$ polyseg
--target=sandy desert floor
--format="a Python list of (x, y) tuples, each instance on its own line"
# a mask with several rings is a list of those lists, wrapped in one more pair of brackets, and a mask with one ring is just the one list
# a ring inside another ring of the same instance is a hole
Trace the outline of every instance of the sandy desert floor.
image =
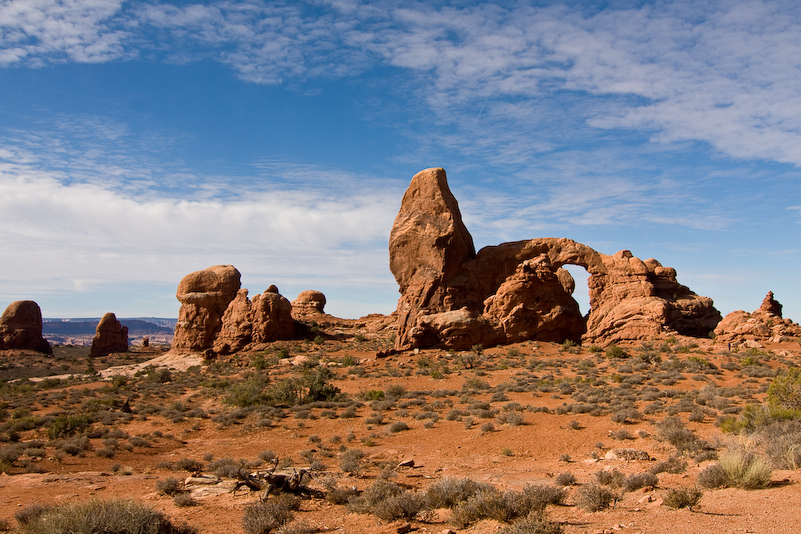
[[(276, 343), (267, 351), (206, 361), (162, 354), (159, 348), (89, 360), (87, 348), (58, 347), (52, 358), (17, 352), (1, 353), (0, 372), (4, 379), (0, 399), (0, 527), (16, 529), (15, 515), (34, 503), (53, 504), (91, 499), (135, 498), (204, 533), (240, 534), (245, 506), (259, 501), (259, 493), (243, 488), (231, 494), (238, 475), (271, 467), (272, 458), (287, 470), (309, 469), (313, 496), (304, 498), (285, 531), (354, 533), (453, 532), (487, 533), (512, 528), (493, 519), (480, 519), (468, 525), (454, 524), (451, 510), (441, 508), (394, 520), (383, 520), (371, 513), (359, 513), (332, 495), (364, 490), (385, 479), (422, 496), (431, 485), (453, 477), (488, 483), (505, 492), (536, 485), (564, 488), (562, 502), (546, 506), (546, 518), (567, 533), (764, 533), (801, 531), (801, 475), (787, 463), (771, 447), (777, 435), (732, 433), (746, 406), (763, 404), (774, 377), (797, 365), (801, 344), (797, 338), (750, 350), (687, 337), (622, 346), (622, 351), (535, 342), (464, 352), (424, 350), (377, 358), (376, 353), (390, 342), (351, 331), (345, 341), (328, 338)], [(700, 487), (698, 477), (722, 455), (746, 444), (755, 455), (774, 460), (770, 483), (762, 489)], [(287, 402), (296, 387), (301, 392), (311, 379), (339, 390), (338, 396), (312, 402)], [(592, 512), (581, 506), (581, 488), (598, 484), (616, 496), (608, 508)], [(698, 487), (703, 494), (692, 508), (669, 508), (663, 500), (669, 489)], [(166, 479), (183, 480), (192, 475), (217, 475), (219, 483), (180, 486), (182, 499), (165, 494)], [(649, 459), (610, 459), (618, 448), (643, 450)], [(656, 484), (636, 489), (625, 481), (646, 473), (656, 474)], [(671, 436), (667, 429), (685, 429)]]

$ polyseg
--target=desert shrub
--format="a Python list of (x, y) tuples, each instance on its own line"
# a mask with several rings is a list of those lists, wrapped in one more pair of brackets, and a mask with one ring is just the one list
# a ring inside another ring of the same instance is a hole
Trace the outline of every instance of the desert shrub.
[(52, 508), (52, 505), (46, 505), (39, 503), (32, 503), (17, 511), (14, 515), (15, 519), (21, 527), (23, 527), (38, 520), (45, 512)]
[(548, 521), (542, 513), (533, 513), (525, 518), (504, 527), (497, 534), (561, 534), (565, 531), (560, 524)]
[(459, 528), (465, 528), (479, 520), (486, 519), (493, 519), (500, 522), (509, 522), (519, 518), (528, 516), (533, 513), (542, 512), (548, 504), (558, 504), (562, 502), (565, 496), (565, 490), (552, 486), (539, 485), (535, 486), (527, 486), (521, 491), (508, 491), (503, 493), (492, 487), (482, 489), (465, 501), (456, 506), (453, 510), (450, 522)]
[(641, 488), (648, 487), (656, 487), (658, 484), (658, 478), (655, 474), (648, 472), (642, 473), (635, 473), (626, 477), (624, 485), (626, 491), (635, 491)]
[(618, 423), (633, 423), (642, 419), (642, 413), (634, 408), (624, 408), (614, 413), (611, 417), (611, 421)]
[(771, 481), (772, 469), (768, 461), (764, 458), (742, 448), (727, 451), (719, 457), (719, 464), (726, 476), (728, 485), (739, 487), (743, 489), (755, 489), (767, 487)]
[(382, 479), (377, 479), (373, 484), (364, 490), (361, 494), (350, 499), (347, 506), (348, 511), (359, 513), (371, 513), (375, 505), (390, 498), (395, 497), (404, 492), (403, 488), (396, 483)]
[(270, 449), (266, 449), (268, 450), (261, 451), (258, 456), (260, 460), (264, 462), (271, 463), (278, 458), (277, 457), (276, 453)]
[(141, 503), (131, 500), (120, 499), (108, 501), (95, 500), (59, 505), (37, 510), (22, 521), (18, 518), (20, 534), (61, 534), (65, 533), (106, 534), (194, 534), (197, 530), (188, 526), (176, 526), (163, 514)]
[(90, 448), (90, 442), (88, 437), (84, 435), (80, 436), (77, 436), (63, 441), (58, 444), (57, 448), (72, 456), (78, 456)]
[(277, 534), (313, 534), (318, 531), (313, 527), (304, 522), (300, 521), (298, 522), (294, 522), (283, 525), (277, 532)]
[(495, 488), (489, 488), (491, 489), (481, 490), (467, 500), (459, 504), (453, 509), (450, 522), (458, 528), (463, 529), (482, 519), (489, 518), (504, 522), (508, 520), (509, 515), (508, 511), (508, 507), (503, 494)]
[(774, 378), (768, 389), (768, 401), (771, 405), (778, 406), (782, 408), (801, 411), (801, 368), (794, 367)]
[(268, 534), (288, 523), (294, 518), (294, 511), (298, 509), (300, 505), (300, 499), (295, 496), (287, 494), (281, 494), (267, 501), (252, 503), (244, 507), (242, 522), (242, 526), (244, 531), (248, 534)]
[(180, 480), (174, 477), (168, 477), (168, 478), (160, 480), (156, 482), (156, 489), (158, 493), (165, 495), (174, 495), (182, 492), (183, 488), (183, 485)]
[(774, 423), (758, 430), (754, 438), (764, 444), (765, 451), (774, 466), (780, 469), (798, 469), (801, 465), (801, 421), (786, 421)]
[(190, 472), (198, 472), (203, 470), (203, 463), (197, 460), (192, 459), (188, 458), (180, 458), (175, 464), (176, 469), (183, 470)]
[(622, 487), (626, 481), (625, 475), (617, 469), (610, 470), (603, 470), (595, 472), (595, 479), (598, 484), (615, 488)]
[(54, 439), (73, 436), (86, 430), (90, 423), (87, 415), (59, 415), (53, 422), (48, 430), (48, 438)]
[(555, 483), (560, 486), (570, 486), (574, 485), (577, 481), (576, 477), (571, 472), (567, 471), (563, 472), (556, 476)]
[(670, 416), (657, 423), (658, 437), (663, 440), (668, 442), (680, 451), (693, 451), (703, 447), (704, 444), (700, 441), (693, 431), (687, 428), (677, 416)]
[(340, 468), (347, 473), (358, 474), (361, 470), (361, 461), (364, 456), (364, 452), (359, 449), (348, 449), (340, 454)]
[(716, 463), (708, 466), (699, 473), (697, 477), (697, 481), (700, 486), (704, 488), (711, 489), (719, 488), (728, 485), (728, 478), (719, 463)]
[(665, 506), (676, 509), (685, 508), (691, 509), (698, 504), (704, 493), (700, 489), (692, 487), (694, 488), (673, 488), (666, 490), (663, 494), (663, 502)]
[(431, 508), (452, 508), (465, 501), (480, 491), (487, 491), (492, 489), (491, 485), (487, 483), (476, 482), (468, 478), (454, 478), (448, 477), (432, 484), (426, 489), (426, 497)]
[(516, 427), (524, 423), (524, 415), (519, 411), (512, 411), (507, 411), (499, 416), (498, 421), (513, 427)]
[(577, 506), (589, 512), (596, 512), (607, 508), (616, 500), (616, 496), (609, 488), (593, 483), (588, 483), (578, 488), (576, 491), (575, 501)]
[(662, 473), (679, 474), (685, 472), (687, 468), (687, 462), (678, 456), (671, 456), (666, 460), (658, 462), (652, 466), (649, 470), (652, 474), (657, 474)]
[(198, 502), (192, 497), (190, 493), (181, 492), (173, 495), (173, 501), (176, 506), (181, 507), (189, 507), (198, 505)]
[(221, 478), (229, 478), (234, 479), (239, 478), (240, 468), (244, 466), (245, 461), (237, 461), (231, 458), (222, 458), (213, 461), (208, 464), (207, 469), (215, 475)]
[(605, 352), (606, 358), (627, 358), (629, 355), (627, 351), (621, 347), (613, 344), (607, 347)]
[(396, 421), (389, 426), (389, 431), (393, 433), (409, 430), (410, 427), (405, 422), (401, 421)]
[(370, 511), (375, 516), (384, 521), (393, 521), (397, 519), (412, 519), (428, 508), (424, 494), (409, 490), (403, 490), (400, 494), (390, 496), (375, 503), (371, 506)]
[(8, 519), (2, 518), (4, 519), (0, 519), (0, 532), (7, 532), (12, 530), (12, 525), (10, 520)]

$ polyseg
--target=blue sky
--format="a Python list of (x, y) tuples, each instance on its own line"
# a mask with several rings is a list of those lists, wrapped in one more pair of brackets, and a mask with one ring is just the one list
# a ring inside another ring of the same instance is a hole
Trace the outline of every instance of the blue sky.
[[(785, 316), (801, 321), (801, 10), (795, 1), (448, 2), (317, 0), (306, 2), (126, 2), (107, 0), (0, 0), (0, 307), (19, 299), (36, 299), (46, 317), (127, 316), (177, 316), (176, 285), (185, 274), (220, 263), (235, 264), (252, 295), (275, 283), (291, 301), (303, 289), (321, 289), (328, 297), (327, 311), (345, 318), (394, 310), (399, 293), (388, 266), (387, 240), (403, 191), (417, 170), (442, 165), (478, 247), (536, 237), (569, 237), (610, 255), (623, 248), (677, 269), (679, 281), (713, 300), (722, 313), (756, 309), (769, 289), (784, 306)], [(581, 279), (576, 296), (586, 313), (586, 284)]]

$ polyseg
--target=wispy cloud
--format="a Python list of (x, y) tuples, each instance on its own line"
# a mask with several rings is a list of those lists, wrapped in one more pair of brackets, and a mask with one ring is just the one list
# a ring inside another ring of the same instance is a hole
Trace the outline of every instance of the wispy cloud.
[[(801, 165), (801, 101), (797, 89), (801, 83), (801, 19), (793, 1), (777, 0), (700, 3), (681, 0), (623, 9), (554, 5), (539, 7), (517, 4), (507, 7), (489, 3), (460, 7), (412, 2), (366, 3), (362, 2), (288, 3), (259, 1), (198, 3), (179, 6), (165, 3), (129, 4), (111, 0), (75, 1), (13, 0), (0, 5), (0, 64), (40, 66), (53, 61), (97, 62), (139, 57), (181, 62), (210, 59), (226, 64), (243, 80), (268, 84), (287, 83), (320, 76), (350, 76), (382, 64), (398, 67), (414, 77), (419, 96), (438, 117), (461, 127), (443, 143), (465, 146), (473, 137), (478, 109), (485, 106), (481, 121), (502, 121), (521, 138), (535, 138), (534, 151), (548, 148), (548, 142), (535, 142), (543, 127), (537, 117), (550, 94), (569, 92), (591, 98), (592, 109), (571, 109), (595, 129), (633, 129), (647, 132), (653, 141), (664, 143), (686, 140), (707, 142), (722, 153), (739, 158), (759, 158)], [(526, 146), (510, 146), (505, 139), (497, 143), (512, 161), (525, 160)]]

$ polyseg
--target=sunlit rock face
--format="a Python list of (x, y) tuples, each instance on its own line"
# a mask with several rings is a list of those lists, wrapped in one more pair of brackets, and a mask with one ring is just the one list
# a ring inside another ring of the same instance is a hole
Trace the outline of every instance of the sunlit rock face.
[[(414, 176), (403, 198), (389, 241), (390, 268), (398, 283), (401, 296), (398, 303), (396, 349), (401, 350), (417, 347), (469, 348), (477, 344), (488, 346), (527, 340), (560, 341), (569, 340), (604, 344), (619, 341), (654, 338), (675, 333), (694, 336), (707, 336), (721, 319), (710, 298), (698, 296), (676, 280), (676, 272), (653, 259), (643, 261), (624, 250), (608, 257), (580, 243), (565, 238), (541, 238), (486, 247), (476, 253), (471, 236), (463, 223), (457, 202), (448, 187), (445, 170), (436, 168), (422, 171)], [(579, 265), (589, 272), (590, 313), (583, 318), (572, 295), (575, 283), (563, 265)]]
[(757, 341), (781, 341), (781, 337), (801, 336), (801, 326), (789, 319), (782, 318), (782, 306), (774, 297), (773, 293), (769, 291), (758, 309), (751, 313), (740, 310), (729, 313), (717, 326), (715, 330), (715, 335), (718, 340), (730, 342)]
[(217, 265), (204, 270), (191, 273), (185, 276), (179, 284), (176, 295), (181, 304), (172, 347), (173, 351), (201, 351), (212, 347), (215, 339), (222, 326), (222, 318), (228, 306), (237, 295), (240, 285), (240, 272), (231, 265)]

